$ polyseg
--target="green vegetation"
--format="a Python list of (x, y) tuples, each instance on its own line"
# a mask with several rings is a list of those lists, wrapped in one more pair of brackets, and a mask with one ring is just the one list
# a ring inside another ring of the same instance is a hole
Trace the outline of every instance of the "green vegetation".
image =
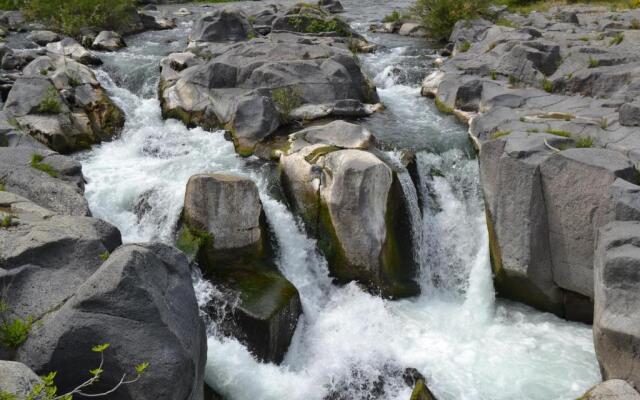
[(502, 17), (500, 17), (495, 23), (496, 25), (513, 28), (518, 28), (519, 26), (512, 21), (506, 18)]
[(105, 251), (99, 255), (100, 260), (105, 261), (107, 261), (110, 256), (110, 252), (109, 251)]
[(413, 12), (420, 18), (424, 27), (432, 38), (439, 40), (444, 40), (448, 39), (456, 22), (462, 20), (469, 20), (474, 19), (486, 14), (490, 4), (489, 0), (417, 0), (413, 8)]
[(387, 23), (391, 23), (400, 21), (402, 17), (400, 13), (396, 10), (395, 10), (390, 14), (388, 15), (383, 18), (382, 22)]
[(640, 20), (636, 19), (638, 18), (633, 18), (631, 21), (630, 25), (630, 29), (636, 30), (640, 30)]
[(581, 137), (576, 140), (576, 147), (579, 148), (589, 148), (593, 147), (594, 143), (593, 139), (590, 137)]
[(7, 315), (9, 308), (8, 304), (2, 300), (0, 300), (0, 345), (8, 349), (16, 349), (26, 341), (29, 335), (33, 322), (31, 316), (25, 319), (15, 318), (8, 318)]
[(608, 119), (604, 117), (600, 119), (600, 128), (604, 130), (608, 128)]
[(207, 244), (212, 242), (212, 236), (207, 232), (191, 228), (185, 224), (179, 232), (176, 242), (176, 247), (187, 255), (190, 260), (197, 258), (201, 248)]
[(0, 221), (0, 228), (2, 228), (6, 229), (12, 226), (13, 224), (13, 216), (11, 215), (5, 215)]
[(443, 102), (441, 101), (437, 95), (435, 97), (435, 104), (438, 110), (443, 113), (449, 114), (453, 113), (454, 109), (453, 108), (448, 106)]
[(624, 39), (624, 35), (621, 31), (620, 33), (618, 33), (611, 39), (610, 44), (612, 46), (621, 44)]
[(44, 160), (44, 156), (37, 154), (33, 154), (29, 165), (33, 168), (44, 172), (55, 178), (57, 178), (59, 175), (58, 171), (56, 170), (50, 165), (42, 162)]
[(38, 113), (45, 114), (59, 114), (61, 111), (61, 105), (59, 95), (56, 89), (51, 86), (47, 91), (44, 98), (41, 101), (37, 109)]
[(550, 129), (545, 130), (546, 133), (554, 135), (568, 138), (571, 137), (571, 132), (549, 128)]
[(501, 137), (507, 136), (507, 135), (511, 134), (511, 131), (500, 131), (500, 130), (495, 132), (491, 135), (491, 139), (497, 139)]
[(517, 86), (519, 83), (519, 79), (516, 77), (512, 75), (509, 75), (508, 80), (510, 86)]
[(586, 3), (594, 5), (602, 5), (609, 6), (612, 11), (632, 8), (640, 8), (640, 0), (585, 0), (581, 1), (577, 0), (498, 0), (497, 2), (508, 6), (512, 11), (527, 14), (534, 11), (543, 12), (549, 11), (553, 7), (559, 7), (579, 3)]
[(72, 400), (75, 395), (82, 397), (104, 397), (114, 392), (122, 386), (132, 384), (140, 380), (151, 365), (147, 362), (139, 363), (134, 367), (135, 375), (132, 379), (128, 379), (126, 374), (110, 389), (102, 393), (85, 393), (85, 389), (100, 381), (100, 379), (104, 373), (104, 352), (111, 346), (107, 343), (92, 347), (92, 352), (100, 354), (100, 362), (98, 367), (89, 371), (89, 378), (78, 386), (67, 393), (63, 394), (58, 394), (58, 389), (55, 383), (57, 372), (51, 372), (47, 375), (41, 376), (42, 383), (36, 384), (24, 399), (20, 399), (17, 395), (4, 391), (0, 391), (0, 400)]
[(21, 10), (28, 19), (41, 22), (49, 28), (60, 31), (73, 36), (78, 36), (81, 28), (90, 26), (95, 28), (120, 31), (132, 21), (133, 13), (135, 9), (135, 0), (0, 0), (0, 8), (5, 4)]
[(291, 112), (303, 104), (302, 103), (301, 90), (297, 87), (293, 86), (289, 87), (279, 88), (272, 91), (272, 98), (276, 105), (281, 115), (282, 120), (288, 124), (291, 120)]
[(495, 70), (491, 70), (490, 73), (489, 73), (492, 80), (496, 80), (497, 78), (497, 72)]
[(471, 43), (467, 41), (465, 41), (461, 43), (460, 48), (460, 52), (464, 53), (468, 51), (471, 47)]
[(597, 68), (599, 65), (599, 60), (595, 59), (591, 57), (589, 57), (588, 63), (588, 67), (591, 68)]
[(552, 93), (553, 91), (553, 82), (546, 78), (545, 77), (542, 81), (542, 86), (545, 91), (549, 93)]

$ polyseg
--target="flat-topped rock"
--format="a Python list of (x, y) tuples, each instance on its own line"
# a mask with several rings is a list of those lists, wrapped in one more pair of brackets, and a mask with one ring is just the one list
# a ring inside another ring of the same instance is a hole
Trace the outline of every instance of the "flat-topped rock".
[(612, 380), (607, 380), (595, 386), (585, 393), (580, 399), (583, 400), (640, 400), (640, 394), (626, 381), (619, 379), (610, 379)]

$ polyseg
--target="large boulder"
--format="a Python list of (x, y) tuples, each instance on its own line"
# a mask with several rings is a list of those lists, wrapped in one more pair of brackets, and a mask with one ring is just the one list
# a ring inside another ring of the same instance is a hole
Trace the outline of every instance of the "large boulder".
[(87, 216), (91, 215), (88, 204), (83, 195), (84, 189), (84, 178), (82, 174), (81, 165), (78, 161), (45, 149), (38, 149), (31, 146), (22, 146), (11, 148), (0, 148), (0, 181), (3, 185), (4, 189), (25, 197), (37, 204), (58, 214), (78, 216)]
[(30, 369), (25, 365), (17, 362), (9, 361), (0, 361), (0, 394), (12, 394), (19, 397), (16, 398), (26, 398), (31, 393), (34, 386), (42, 383), (41, 379)]
[(3, 289), (3, 298), (9, 309), (8, 316), (25, 320), (29, 318), (36, 320), (57, 309), (74, 294), (76, 289), (92, 275), (101, 265), (104, 257), (121, 244), (120, 234), (116, 228), (106, 222), (92, 218), (57, 215), (13, 193), (2, 191), (0, 195), (0, 215), (3, 219), (9, 215), (9, 226), (0, 229), (0, 284)]
[(228, 41), (232, 42), (250, 39), (255, 37), (255, 33), (247, 17), (242, 11), (232, 8), (222, 8), (209, 15), (204, 15), (196, 21), (192, 32), (190, 36), (190, 40), (196, 42), (224, 42)]
[(39, 57), (24, 68), (23, 76), (16, 81), (8, 95), (4, 107), (7, 118), (13, 119), (19, 128), (31, 135), (54, 150), (65, 153), (88, 148), (92, 144), (108, 139), (118, 133), (124, 124), (124, 114), (109, 98), (96, 79), (92, 71), (87, 67), (70, 59), (53, 55)]
[(214, 266), (229, 259), (237, 261), (245, 256), (256, 258), (261, 256), (265, 249), (265, 242), (267, 235), (262, 208), (257, 187), (254, 182), (247, 178), (228, 174), (199, 174), (192, 177), (188, 180), (184, 203), (183, 220), (185, 227), (182, 234), (197, 235), (206, 235), (207, 241), (210, 248), (206, 256), (208, 265)]
[[(318, 238), (319, 245), (327, 258), (332, 275), (343, 283), (353, 280), (361, 282), (373, 292), (390, 297), (405, 297), (418, 294), (419, 288), (413, 279), (417, 268), (411, 246), (411, 222), (408, 218), (404, 194), (396, 172), (372, 152), (358, 149), (368, 143), (369, 134), (353, 126), (345, 130), (344, 123), (335, 123), (324, 127), (312, 129), (291, 136), (292, 144), (288, 153), (280, 157), (282, 183), (293, 207), (302, 217), (311, 233)], [(339, 131), (350, 132), (352, 139), (340, 140)], [(315, 144), (300, 146), (303, 140), (308, 140)], [(322, 141), (322, 131), (326, 136)]]
[(628, 126), (640, 126), (640, 102), (635, 102), (633, 103), (627, 103), (621, 106), (619, 113), (619, 121), (621, 125)]
[(130, 378), (135, 377), (135, 365), (147, 361), (151, 366), (136, 384), (124, 385), (105, 398), (126, 400), (153, 399), (170, 399), (201, 400), (203, 396), (203, 376), (206, 359), (206, 336), (192, 284), (189, 264), (184, 256), (172, 248), (161, 244), (133, 245), (121, 247), (81, 285), (77, 286), (74, 295), (60, 307), (46, 315), (34, 328), (28, 340), (19, 348), (17, 358), (39, 373), (57, 370), (56, 383), (61, 393), (67, 392), (86, 380), (87, 376), (77, 371), (89, 371), (99, 366), (100, 357), (90, 349), (97, 344), (110, 343), (110, 348), (106, 351), (101, 379), (87, 390), (93, 393), (109, 390), (116, 385), (125, 373)]
[(626, 381), (619, 379), (613, 379), (602, 382), (589, 390), (579, 399), (582, 400), (640, 400), (640, 394)]
[(621, 154), (610, 150), (591, 148), (587, 149), (569, 149), (548, 158), (540, 167), (549, 231), (549, 238), (554, 280), (560, 286), (593, 299), (593, 252), (597, 230), (615, 218), (615, 204), (609, 193), (609, 188), (618, 177), (632, 182), (636, 175), (636, 170), (629, 160)]
[[(298, 119), (305, 120), (335, 116), (350, 116), (359, 117), (373, 113), (375, 109), (369, 105), (379, 101), (375, 88), (365, 75), (349, 50), (345, 47), (291, 40), (271, 41), (256, 40), (220, 46), (210, 51), (210, 59), (182, 70), (168, 60), (162, 63), (161, 96), (162, 106), (165, 117), (177, 118), (189, 125), (197, 125), (209, 129), (217, 129), (223, 127), (231, 132), (237, 151), (243, 155), (251, 154), (256, 144), (280, 127)], [(346, 108), (344, 103), (347, 99), (350, 103)], [(306, 107), (305, 112), (296, 112)]]
[(622, 222), (612, 222), (599, 230), (594, 264), (595, 274), (595, 316), (593, 325), (596, 354), (601, 367), (604, 379), (620, 379), (629, 381), (634, 387), (640, 387), (640, 322), (637, 316), (637, 310), (640, 305), (640, 221), (626, 221)]
[(78, 42), (71, 38), (66, 38), (60, 41), (47, 44), (46, 47), (47, 51), (53, 54), (67, 57), (86, 65), (101, 65), (102, 62), (98, 56), (86, 49)]
[(225, 295), (225, 303), (232, 307), (231, 319), (226, 315), (220, 315), (220, 305), (215, 301), (207, 307), (209, 314), (225, 331), (241, 340), (259, 360), (278, 363), (282, 361), (290, 343), (302, 308), (298, 291), (278, 270), (274, 264), (268, 236), (268, 230), (257, 187), (250, 179), (230, 174), (200, 174), (190, 178), (187, 187), (181, 227), (177, 239), (178, 247), (197, 261), (205, 276), (216, 284)]

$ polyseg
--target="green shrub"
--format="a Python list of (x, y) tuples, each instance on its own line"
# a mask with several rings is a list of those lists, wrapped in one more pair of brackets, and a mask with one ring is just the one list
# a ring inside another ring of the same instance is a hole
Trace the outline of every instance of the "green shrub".
[(553, 91), (553, 82), (546, 78), (545, 77), (542, 81), (542, 86), (545, 91), (549, 93), (552, 93)]
[(135, 0), (22, 0), (20, 7), (27, 19), (38, 21), (50, 28), (61, 31), (67, 34), (77, 36), (82, 27), (95, 27), (101, 29), (120, 31), (132, 22), (132, 16), (135, 9)]
[(30, 317), (25, 320), (17, 318), (9, 321), (3, 321), (0, 325), (0, 343), (7, 348), (11, 349), (15, 349), (21, 346), (27, 339), (31, 330), (33, 321)]
[(576, 140), (576, 147), (579, 148), (589, 148), (593, 147), (594, 143), (593, 139), (590, 137), (582, 137)]
[(382, 21), (386, 23), (391, 23), (396, 22), (401, 20), (401, 14), (396, 10), (395, 9), (392, 13), (384, 17)]
[(413, 12), (421, 19), (423, 25), (430, 37), (439, 40), (447, 40), (451, 34), (455, 23), (461, 20), (468, 20), (480, 17), (488, 12), (489, 0), (417, 0), (413, 8)]
[(281, 115), (284, 122), (291, 122), (291, 112), (298, 107), (302, 105), (302, 100), (300, 90), (296, 87), (285, 87), (283, 88), (279, 88), (272, 91), (272, 98), (276, 105)]
[(0, 221), (0, 227), (5, 229), (11, 227), (13, 224), (13, 216), (11, 215), (5, 215)]
[(42, 114), (59, 114), (61, 111), (61, 106), (58, 91), (54, 88), (49, 88), (45, 96), (41, 101), (38, 107), (37, 111)]
[(471, 47), (471, 43), (467, 41), (465, 41), (461, 43), (460, 48), (460, 52), (464, 53), (468, 51)]
[(41, 171), (46, 173), (55, 178), (59, 177), (59, 173), (51, 165), (41, 162), (45, 159), (42, 155), (38, 154), (33, 154), (29, 165), (33, 168)]
[(0, 0), (0, 10), (17, 10), (23, 5), (24, 1), (25, 0)]

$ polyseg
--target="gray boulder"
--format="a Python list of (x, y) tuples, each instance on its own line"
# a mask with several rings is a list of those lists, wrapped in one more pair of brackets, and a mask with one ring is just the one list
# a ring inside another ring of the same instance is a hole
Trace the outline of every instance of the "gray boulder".
[(9, 192), (0, 192), (0, 203), (3, 217), (7, 215), (11, 216), (11, 226), (0, 230), (0, 283), (5, 291), (5, 300), (9, 308), (9, 316), (24, 319), (31, 318), (37, 320), (58, 307), (73, 295), (78, 286), (91, 276), (102, 263), (101, 255), (107, 254), (121, 244), (120, 234), (116, 228), (103, 221), (86, 217), (59, 216), (31, 202), (24, 198)]
[(204, 16), (200, 18), (195, 22), (193, 30), (190, 36), (190, 41), (199, 42), (232, 42), (246, 40), (256, 36), (252, 26), (249, 22), (247, 17), (241, 10), (230, 8), (224, 8), (215, 11), (213, 14)]
[(640, 126), (640, 103), (627, 103), (621, 106), (619, 113), (619, 121), (621, 125), (628, 126)]
[(619, 379), (611, 379), (601, 383), (592, 388), (583, 395), (579, 400), (640, 400), (640, 394), (626, 381)]
[(609, 188), (616, 178), (631, 180), (635, 179), (635, 169), (628, 159), (618, 152), (602, 149), (569, 149), (547, 159), (540, 168), (549, 228), (549, 240), (553, 265), (553, 274), (555, 282), (562, 287), (593, 299), (593, 252), (597, 230), (614, 219), (615, 205), (609, 193)]
[[(60, 214), (76, 216), (86, 216), (90, 215), (88, 204), (83, 195), (84, 187), (84, 180), (81, 170), (81, 164), (72, 159), (47, 150), (41, 150), (29, 146), (13, 148), (0, 148), (0, 179), (3, 183), (5, 190), (24, 196), (39, 205)], [(37, 162), (33, 155), (43, 158)]]
[(290, 343), (302, 308), (298, 291), (273, 265), (273, 257), (268, 240), (268, 231), (256, 184), (249, 179), (229, 174), (200, 174), (190, 178), (187, 187), (181, 228), (177, 240), (178, 247), (198, 262), (206, 277), (214, 282), (225, 295), (225, 303), (232, 308), (231, 319), (226, 315), (220, 315), (220, 305), (214, 301), (208, 308), (209, 315), (227, 332), (242, 341), (259, 360), (278, 363), (282, 361)]
[(622, 221), (635, 221), (640, 220), (640, 186), (631, 183), (623, 179), (616, 179), (614, 183), (610, 186), (609, 191), (615, 203), (615, 220)]
[(212, 252), (210, 262), (214, 264), (213, 259), (237, 258), (239, 254), (250, 253), (254, 257), (264, 250), (264, 241), (266, 237), (266, 233), (261, 225), (262, 208), (257, 187), (254, 182), (247, 178), (229, 174), (199, 174), (191, 177), (188, 182), (185, 197), (183, 216), (183, 221), (192, 232), (202, 232), (208, 235)]
[(594, 264), (595, 274), (595, 315), (593, 328), (596, 353), (604, 379), (620, 379), (628, 381), (635, 387), (640, 386), (640, 354), (638, 350), (640, 343), (640, 324), (636, 311), (640, 305), (640, 221), (626, 221), (624, 222), (613, 222), (601, 228), (598, 235)]
[(18, 396), (21, 398), (26, 398), (30, 393), (34, 386), (41, 383), (41, 379), (30, 369), (25, 365), (17, 362), (9, 361), (0, 361), (0, 393), (9, 393)]
[(96, 37), (92, 44), (92, 48), (96, 50), (109, 51), (115, 51), (124, 47), (126, 47), (126, 44), (122, 37), (116, 32), (110, 31), (102, 31)]
[(344, 8), (340, 1), (338, 0), (319, 0), (318, 5), (322, 7), (325, 10), (331, 13), (339, 13), (344, 12)]
[[(56, 383), (62, 393), (75, 387), (87, 378), (77, 371), (88, 371), (99, 366), (99, 357), (90, 349), (97, 344), (110, 343), (110, 347), (105, 353), (104, 372), (98, 382), (92, 386), (91, 392), (105, 391), (113, 387), (125, 373), (129, 377), (135, 377), (135, 364), (148, 361), (150, 367), (143, 377), (134, 384), (123, 386), (106, 398), (127, 400), (140, 399), (172, 399), (201, 400), (203, 396), (203, 376), (206, 359), (206, 338), (204, 324), (200, 317), (197, 303), (192, 284), (189, 265), (185, 257), (174, 249), (160, 244), (122, 246), (82, 284), (76, 287), (75, 294), (58, 309), (45, 316), (18, 351), (17, 359), (24, 362), (37, 372), (58, 371)], [(167, 390), (166, 383), (170, 382), (171, 390)]]
[(43, 30), (38, 31), (34, 31), (30, 33), (27, 37), (27, 39), (41, 46), (44, 46), (50, 43), (60, 41), (61, 39), (60, 35), (55, 32)]
[[(362, 133), (356, 133), (354, 140), (338, 141), (334, 130), (328, 126), (301, 132), (291, 137), (292, 145), (288, 153), (280, 157), (281, 181), (292, 206), (305, 222), (310, 232), (317, 237), (319, 246), (329, 261), (330, 272), (341, 282), (360, 281), (373, 292), (389, 297), (405, 297), (415, 295), (419, 289), (413, 280), (416, 269), (415, 260), (411, 248), (410, 228), (412, 221), (407, 219), (404, 197), (394, 170), (374, 154), (357, 148), (363, 146)], [(336, 144), (352, 145), (356, 148), (340, 147)], [(303, 146), (307, 139), (316, 143)], [(344, 125), (334, 123), (333, 127)]]

